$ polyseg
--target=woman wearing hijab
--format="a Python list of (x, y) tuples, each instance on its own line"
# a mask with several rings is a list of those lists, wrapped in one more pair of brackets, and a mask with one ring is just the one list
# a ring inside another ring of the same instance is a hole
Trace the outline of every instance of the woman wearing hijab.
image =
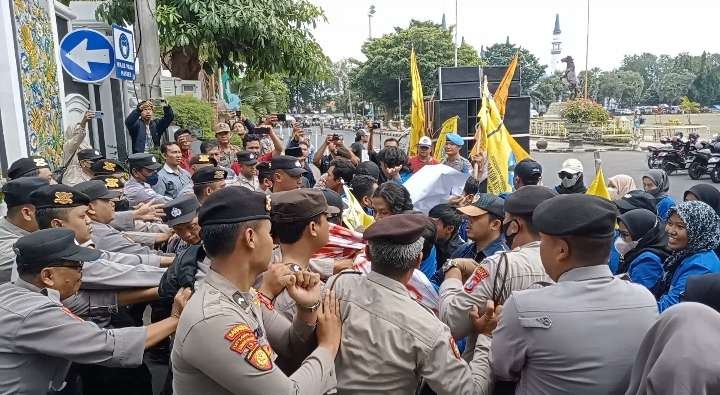
[(630, 192), (637, 189), (634, 179), (628, 175), (623, 174), (619, 174), (609, 178), (608, 181), (608, 190), (610, 194), (611, 200), (616, 200), (621, 198)]
[(658, 301), (658, 307), (661, 312), (680, 301), (680, 297), (685, 292), (688, 276), (720, 272), (720, 261), (714, 251), (720, 242), (720, 231), (718, 227), (718, 217), (713, 209), (705, 203), (697, 201), (683, 202), (672, 208), (665, 228), (668, 239), (668, 248), (673, 252), (664, 263), (664, 271), (663, 276), (652, 290)]
[(619, 217), (618, 224), (620, 237), (615, 240), (614, 246), (621, 256), (618, 273), (627, 273), (631, 281), (642, 285), (649, 289), (653, 288), (663, 275), (663, 263), (670, 254), (666, 247), (667, 241), (663, 225), (656, 216), (654, 212), (644, 209), (637, 209), (626, 212)]
[(715, 209), (716, 213), (720, 213), (720, 191), (710, 184), (701, 183), (695, 185), (686, 191), (685, 191), (683, 199), (685, 201), (693, 201), (695, 200), (704, 202), (714, 209)]
[(656, 200), (658, 217), (664, 222), (668, 221), (667, 220), (670, 208), (674, 206), (675, 202), (673, 198), (666, 193), (669, 191), (669, 178), (664, 170), (652, 169), (642, 179), (644, 190), (654, 196)]
[(673, 395), (680, 394), (707, 395), (720, 394), (720, 359), (716, 357), (720, 354), (720, 314), (708, 307), (697, 303), (682, 303), (667, 310), (649, 330), (642, 341), (632, 370), (629, 387), (625, 395)]

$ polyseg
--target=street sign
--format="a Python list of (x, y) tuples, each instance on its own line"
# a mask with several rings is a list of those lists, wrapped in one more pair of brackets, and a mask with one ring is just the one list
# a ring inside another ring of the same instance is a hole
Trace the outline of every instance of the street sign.
[(113, 38), (115, 53), (115, 66), (116, 76), (118, 79), (129, 80), (135, 80), (135, 56), (134, 37), (132, 32), (120, 26), (113, 24)]
[(97, 83), (107, 78), (113, 72), (115, 56), (112, 44), (104, 35), (96, 31), (88, 29), (78, 29), (66, 35), (62, 40), (60, 44), (60, 57), (63, 68), (71, 77), (79, 81), (87, 83)]

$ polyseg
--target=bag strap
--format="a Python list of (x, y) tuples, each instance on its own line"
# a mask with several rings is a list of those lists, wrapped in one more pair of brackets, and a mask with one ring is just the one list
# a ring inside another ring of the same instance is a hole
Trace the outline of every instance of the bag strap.
[[(492, 298), (495, 306), (501, 305), (505, 302), (504, 297), (504, 293), (506, 290), (507, 284), (507, 280), (509, 269), (509, 264), (506, 252), (502, 252), (498, 264), (495, 274), (493, 285)], [(504, 265), (504, 271), (502, 281), (498, 290), (498, 283), (500, 271)]]

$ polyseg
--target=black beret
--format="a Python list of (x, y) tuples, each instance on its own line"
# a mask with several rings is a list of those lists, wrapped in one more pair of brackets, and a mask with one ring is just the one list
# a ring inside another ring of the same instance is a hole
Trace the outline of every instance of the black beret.
[(95, 180), (102, 181), (107, 189), (111, 191), (117, 190), (122, 192), (124, 188), (124, 181), (121, 179), (111, 175), (102, 175), (100, 176), (96, 176), (91, 179)]
[(165, 204), (164, 208), (165, 216), (165, 223), (169, 226), (173, 226), (186, 223), (191, 222), (196, 215), (200, 204), (195, 196), (190, 194), (185, 194)]
[(422, 235), (425, 230), (427, 221), (425, 215), (415, 214), (397, 214), (391, 216), (385, 217), (376, 221), (366, 229), (363, 235), (363, 240), (386, 242), (396, 244), (411, 244), (418, 240)]
[(91, 170), (95, 176), (104, 175), (113, 175), (113, 174), (126, 172), (125, 168), (121, 163), (116, 160), (112, 159), (102, 159), (94, 162), (91, 167)]
[(613, 236), (617, 218), (619, 214), (615, 204), (605, 199), (594, 196), (582, 194), (567, 194), (554, 197), (539, 204), (536, 208), (533, 215), (533, 224), (539, 232), (554, 236), (573, 236), (595, 238), (608, 238)]
[(301, 221), (306, 221), (313, 218), (322, 213), (333, 214), (341, 212), (337, 207), (329, 206), (323, 192), (317, 189), (311, 189), (303, 188), (289, 191), (275, 193), (271, 195), (272, 201), (272, 219), (273, 223), (291, 223)]
[(255, 192), (243, 187), (237, 186), (231, 186), (220, 190), (211, 194), (199, 209), (198, 214), (200, 226), (216, 224), (231, 224), (263, 219), (270, 219), (271, 204), (271, 200), (269, 196), (260, 192)]
[(282, 170), (289, 175), (294, 177), (298, 177), (307, 172), (296, 157), (284, 155), (272, 156), (271, 164), (270, 168), (273, 170)]
[(195, 185), (200, 185), (207, 184), (219, 181), (225, 180), (228, 172), (221, 168), (213, 166), (209, 166), (197, 170), (192, 176), (192, 180)]
[(146, 168), (150, 170), (159, 170), (162, 166), (157, 160), (154, 155), (147, 153), (137, 153), (129, 156), (128, 159), (129, 167), (132, 169)]
[(257, 163), (258, 162), (258, 158), (256, 154), (252, 152), (248, 151), (241, 151), (236, 154), (238, 162), (247, 165), (252, 165)]
[(52, 228), (50, 229), (39, 230), (22, 237), (13, 245), (13, 249), (16, 255), (15, 261), (17, 265), (18, 272), (22, 273), (34, 271), (60, 263), (63, 261), (84, 262), (96, 260), (101, 256), (100, 250), (82, 247), (76, 244), (75, 239), (75, 234), (72, 230), (65, 228)]
[(90, 201), (98, 199), (111, 199), (118, 198), (122, 194), (122, 190), (116, 189), (110, 190), (106, 187), (105, 182), (98, 180), (90, 180), (88, 181), (82, 182), (75, 185), (74, 188), (78, 191), (86, 195)]
[(532, 215), (537, 206), (544, 201), (557, 196), (557, 193), (546, 187), (534, 185), (528, 185), (520, 188), (510, 195), (506, 200), (504, 204), (504, 211), (508, 213), (525, 216)]
[(102, 154), (98, 151), (94, 149), (90, 148), (91, 149), (85, 149), (78, 151), (77, 156), (78, 160), (82, 161), (83, 160), (94, 160), (101, 159), (103, 158)]
[(2, 188), (2, 191), (4, 195), (4, 199), (8, 207), (14, 207), (31, 203), (30, 194), (38, 188), (49, 185), (49, 181), (45, 178), (37, 177), (22, 177), (17, 179), (8, 181)]
[(30, 201), (37, 209), (44, 208), (70, 208), (89, 204), (89, 197), (74, 188), (63, 184), (57, 184), (40, 187), (30, 194)]
[(32, 156), (28, 158), (23, 158), (19, 159), (12, 163), (8, 171), (8, 178), (12, 179), (16, 179), (24, 176), (34, 170), (42, 168), (50, 168), (49, 164), (44, 158), (37, 156)]

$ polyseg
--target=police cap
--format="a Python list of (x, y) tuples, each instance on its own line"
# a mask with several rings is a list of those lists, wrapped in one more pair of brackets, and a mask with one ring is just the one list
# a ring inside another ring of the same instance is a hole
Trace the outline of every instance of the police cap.
[(88, 197), (91, 202), (97, 199), (111, 199), (118, 198), (122, 193), (122, 191), (118, 189), (113, 190), (109, 190), (106, 186), (104, 182), (99, 180), (88, 180), (90, 181), (81, 182), (74, 186), (75, 189), (84, 194)]
[(121, 179), (111, 175), (102, 175), (93, 177), (93, 181), (94, 180), (102, 181), (107, 189), (111, 191), (116, 190), (122, 192), (124, 187), (124, 181)]
[(165, 223), (171, 227), (177, 225), (191, 222), (197, 214), (197, 210), (200, 206), (200, 204), (194, 195), (185, 194), (169, 202), (164, 206), (165, 218)]
[(198, 212), (199, 226), (218, 224), (231, 224), (264, 219), (270, 220), (271, 205), (271, 201), (270, 197), (263, 193), (255, 192), (243, 187), (237, 186), (231, 186), (215, 192), (209, 196), (200, 208)]
[(129, 156), (128, 159), (129, 166), (131, 170), (136, 169), (145, 168), (151, 170), (159, 170), (162, 166), (157, 160), (154, 155), (147, 153), (137, 153)]
[(212, 183), (219, 181), (225, 180), (228, 172), (221, 168), (213, 166), (208, 166), (197, 170), (192, 176), (192, 180), (195, 185), (202, 185)]
[(246, 165), (253, 165), (257, 164), (258, 160), (257, 161), (257, 156), (255, 153), (248, 151), (241, 151), (237, 153), (237, 159), (239, 163)]
[(336, 214), (340, 212), (338, 208), (333, 206), (329, 206), (324, 194), (321, 190), (304, 188), (300, 189), (275, 193), (271, 195), (272, 201), (272, 219), (273, 223), (289, 223), (306, 221), (315, 217), (323, 213), (330, 214)]
[(27, 158), (21, 158), (12, 163), (8, 171), (8, 178), (13, 179), (20, 178), (35, 170), (43, 168), (50, 168), (49, 164), (44, 158), (37, 156), (32, 156)]
[(487, 193), (479, 193), (477, 196), (475, 201), (470, 205), (459, 208), (457, 210), (468, 216), (473, 217), (479, 216), (490, 213), (499, 218), (504, 218), (504, 200), (501, 198), (495, 195)]
[(411, 244), (418, 240), (422, 235), (425, 230), (427, 221), (425, 216), (418, 214), (397, 214), (380, 219), (375, 222), (366, 229), (363, 235), (363, 240), (386, 242), (396, 244)]
[(30, 201), (37, 209), (46, 208), (70, 208), (89, 204), (90, 200), (86, 195), (74, 188), (63, 184), (56, 184), (40, 187), (30, 194)]
[(15, 260), (19, 273), (25, 273), (37, 271), (47, 267), (67, 265), (67, 261), (74, 262), (86, 262), (98, 259), (101, 255), (100, 250), (82, 247), (75, 243), (75, 234), (72, 230), (65, 228), (51, 228), (34, 232), (20, 238), (13, 246), (16, 256)]
[(90, 148), (91, 149), (84, 149), (77, 152), (77, 156), (78, 160), (82, 161), (83, 160), (96, 160), (101, 159), (103, 158), (102, 154), (98, 151), (94, 149)]
[(537, 206), (544, 201), (557, 196), (557, 193), (546, 187), (534, 185), (528, 185), (520, 188), (510, 195), (506, 200), (504, 204), (504, 211), (511, 214), (526, 216), (532, 215)]
[(271, 164), (270, 168), (273, 170), (281, 170), (293, 177), (298, 177), (307, 172), (302, 166), (298, 159), (298, 158), (290, 156), (284, 155), (272, 156)]
[(113, 174), (126, 172), (126, 170), (122, 164), (116, 160), (112, 159), (102, 159), (92, 163), (91, 170), (95, 176), (104, 175), (113, 175)]
[(37, 177), (24, 177), (12, 180), (11, 180), (1, 187), (4, 195), (4, 199), (8, 207), (14, 207), (31, 203), (30, 196), (31, 193), (41, 187), (49, 185), (49, 181), (45, 178)]
[(619, 213), (615, 205), (606, 199), (594, 196), (582, 194), (568, 194), (556, 196), (541, 203), (536, 207), (533, 216), (533, 224), (539, 232), (554, 236), (571, 236), (595, 238), (601, 239), (611, 237), (614, 233), (616, 221)]

